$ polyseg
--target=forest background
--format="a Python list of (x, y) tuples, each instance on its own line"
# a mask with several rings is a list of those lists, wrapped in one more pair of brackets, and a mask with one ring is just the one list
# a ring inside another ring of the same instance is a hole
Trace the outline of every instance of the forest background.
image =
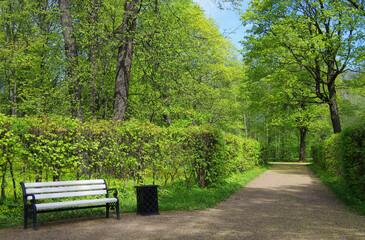
[[(305, 125), (310, 125), (310, 136), (306, 136), (308, 143), (318, 140), (318, 136), (331, 136), (329, 117), (324, 103), (332, 101), (326, 85), (319, 82), (317, 87), (324, 90), (322, 99), (316, 99), (315, 82), (310, 83), (311, 75), (318, 74), (320, 79), (326, 78), (328, 74), (303, 72), (301, 77), (292, 68), (306, 68), (305, 62), (316, 61), (313, 56), (293, 62), (300, 52), (290, 60), (279, 43), (268, 37), (259, 39), (265, 32), (255, 33), (255, 24), (244, 41), (243, 50), (239, 50), (219, 32), (217, 24), (211, 19), (206, 19), (200, 7), (190, 1), (140, 1), (134, 29), (126, 29), (128, 12), (124, 10), (125, 1), (95, 1), (38, 1), (2, 1), (1, 19), (3, 28), (1, 39), (1, 107), (2, 114), (17, 116), (53, 114), (78, 118), (84, 121), (92, 119), (138, 119), (164, 126), (174, 125), (184, 127), (192, 124), (211, 123), (228, 132), (257, 139), (265, 146), (268, 158), (284, 158), (297, 157), (298, 142), (297, 121), (306, 121)], [(346, 40), (351, 38), (350, 47), (341, 49), (333, 57), (348, 56), (349, 60), (337, 68), (342, 71), (336, 74), (336, 96), (340, 106), (339, 110), (344, 128), (364, 118), (362, 69), (363, 37), (361, 33), (363, 18), (360, 7), (358, 13), (351, 12), (357, 25), (353, 26), (346, 20), (347, 32), (339, 39), (324, 39), (318, 43), (319, 35), (309, 37), (319, 45), (328, 42), (345, 46)], [(309, 105), (307, 120), (300, 116), (299, 97), (304, 94), (304, 105)], [(336, 11), (325, 5), (329, 19), (333, 18), (333, 31), (340, 25), (336, 23)], [(241, 11), (243, 23), (249, 24), (260, 16), (251, 14), (251, 21), (248, 10), (245, 16)], [(349, 11), (356, 11), (348, 1), (343, 1), (343, 7)], [(239, 1), (228, 1), (230, 6), (239, 10)], [(133, 37), (133, 54), (127, 52), (130, 42)], [(272, 1), (265, 1), (267, 10), (274, 6)], [(317, 68), (325, 68), (327, 63), (322, 61)], [(297, 39), (293, 36), (292, 43), (297, 44)], [(291, 32), (304, 30), (292, 28)], [(297, 78), (309, 79), (307, 83)], [(258, 23), (261, 27), (270, 23)], [(122, 53), (129, 54), (125, 60)], [(257, 36), (255, 44), (252, 36)], [(287, 58), (286, 63), (279, 58)], [(303, 47), (303, 52), (310, 49)], [(271, 43), (270, 48), (265, 41)], [(124, 66), (116, 65), (123, 62)], [(351, 52), (349, 57), (346, 51)]]
[[(189, 0), (2, 0), (0, 4), (0, 115), (2, 198), (6, 198), (6, 186), (11, 186), (13, 197), (17, 195), (17, 182), (22, 179), (37, 181), (67, 177), (102, 177), (108, 173), (127, 182), (130, 178), (137, 184), (147, 177), (154, 180), (173, 183), (175, 179), (184, 179), (187, 189), (194, 183), (200, 187), (215, 186), (231, 172), (247, 170), (266, 161), (303, 161), (315, 155), (308, 149), (348, 128), (365, 122), (364, 33), (364, 0), (282, 1), (272, 0), (252, 1), (244, 12), (240, 10), (240, 0), (215, 1), (222, 6), (228, 6), (239, 13), (243, 24), (249, 27), (240, 50), (220, 33), (217, 23), (206, 17), (199, 5)], [(358, 165), (363, 171), (364, 163), (362, 159)]]

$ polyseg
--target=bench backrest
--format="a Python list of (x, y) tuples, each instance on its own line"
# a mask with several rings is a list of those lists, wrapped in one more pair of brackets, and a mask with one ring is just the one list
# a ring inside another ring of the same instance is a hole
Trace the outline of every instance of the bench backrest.
[(31, 198), (33, 197), (28, 195), (33, 194), (36, 200), (41, 199), (64, 198), (67, 197), (94, 196), (95, 195), (107, 195), (107, 187), (106, 183), (104, 179), (97, 179), (93, 180), (87, 180), (67, 181), (45, 182), (41, 182), (21, 183), (23, 191), (23, 196), (25, 201), (33, 199)]

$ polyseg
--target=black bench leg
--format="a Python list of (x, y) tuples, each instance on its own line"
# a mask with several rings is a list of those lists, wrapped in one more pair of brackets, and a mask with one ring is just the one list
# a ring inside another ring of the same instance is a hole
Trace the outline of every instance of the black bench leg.
[(109, 218), (109, 213), (110, 205), (108, 202), (106, 205), (106, 218)]
[(24, 209), (24, 229), (27, 229), (27, 225), (28, 213), (28, 209)]
[(34, 230), (38, 230), (37, 225), (37, 224), (36, 209), (33, 209), (33, 228)]
[(120, 220), (120, 216), (119, 205), (119, 200), (114, 204), (116, 205), (116, 209), (117, 219)]

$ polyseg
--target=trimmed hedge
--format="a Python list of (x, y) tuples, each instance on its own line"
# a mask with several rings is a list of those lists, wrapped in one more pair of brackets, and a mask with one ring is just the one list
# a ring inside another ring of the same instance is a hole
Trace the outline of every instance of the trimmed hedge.
[(336, 134), (329, 138), (312, 145), (312, 155), (314, 164), (321, 169), (325, 171), (342, 177), (352, 192), (356, 194), (360, 199), (365, 200), (365, 124), (359, 125), (344, 129), (340, 134)]
[(345, 181), (349, 184), (350, 188), (364, 200), (365, 200), (365, 124), (353, 127), (345, 129), (341, 134), (341, 148), (342, 167)]
[(131, 178), (136, 184), (145, 184), (147, 180), (151, 180), (157, 184), (165, 185), (176, 180), (185, 181), (187, 188), (192, 184), (197, 184), (202, 188), (216, 185), (226, 176), (233, 171), (240, 171), (248, 169), (260, 163), (260, 149), (257, 141), (236, 136), (224, 134), (218, 129), (210, 125), (192, 126), (185, 128), (163, 128), (150, 123), (143, 123), (136, 120), (127, 121), (122, 124), (104, 120), (81, 123), (77, 120), (56, 116), (46, 116), (40, 117), (32, 116), (17, 118), (0, 115), (0, 173), (2, 177), (2, 183), (6, 184), (5, 176), (10, 177), (14, 183), (14, 196), (17, 188), (15, 182), (26, 181), (49, 181), (63, 179), (85, 179), (112, 176), (122, 179), (127, 183)]
[(311, 150), (313, 159), (313, 163), (322, 169), (334, 174), (338, 174), (342, 175), (342, 167), (340, 150), (341, 140), (341, 134), (334, 134), (329, 138), (325, 140), (320, 139), (320, 142), (313, 144)]
[(264, 163), (261, 157), (261, 148), (259, 142), (253, 139), (249, 138), (243, 138), (233, 134), (225, 133), (224, 137), (226, 141), (228, 149), (229, 159), (231, 170), (237, 172), (244, 171), (252, 168), (255, 166), (260, 165)]

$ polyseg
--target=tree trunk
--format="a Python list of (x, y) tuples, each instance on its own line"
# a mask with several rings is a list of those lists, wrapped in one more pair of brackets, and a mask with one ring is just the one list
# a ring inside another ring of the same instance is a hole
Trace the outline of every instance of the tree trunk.
[(124, 7), (124, 16), (122, 24), (120, 27), (120, 35), (122, 40), (118, 49), (118, 55), (116, 73), (115, 87), (114, 92), (114, 107), (113, 120), (125, 120), (129, 89), (129, 85), (131, 69), (133, 57), (133, 43), (137, 22), (138, 6), (139, 0), (126, 0)]
[(13, 186), (13, 192), (15, 200), (19, 199), (17, 197), (16, 189), (16, 185), (14, 176), (13, 165), (11, 161), (10, 160), (9, 158), (8, 160), (9, 165), (10, 169), (10, 172), (12, 180)]
[(306, 145), (305, 140), (307, 131), (307, 127), (305, 126), (303, 126), (299, 128), (300, 134), (300, 141), (299, 158), (299, 162), (304, 162), (306, 158)]
[(341, 127), (340, 118), (338, 110), (337, 102), (336, 98), (336, 94), (335, 83), (331, 81), (330, 83), (329, 81), (328, 87), (330, 99), (328, 103), (330, 109), (330, 113), (333, 129), (334, 133), (340, 133), (341, 131)]
[(91, 115), (94, 119), (98, 108), (96, 107), (100, 106), (97, 104), (98, 98), (98, 94), (97, 87), (99, 66), (98, 65), (99, 54), (98, 33), (97, 25), (98, 21), (98, 10), (99, 0), (93, 0), (91, 8), (90, 19), (90, 25), (93, 26), (92, 29), (91, 45), (90, 52), (91, 74), (92, 76), (90, 80), (90, 107)]
[(9, 64), (9, 98), (11, 110), (11, 115), (16, 116), (17, 114), (17, 76), (16, 69), (14, 76), (13, 76), (10, 63)]
[(331, 119), (334, 133), (340, 133), (341, 131), (341, 127), (339, 114), (338, 111), (337, 102), (335, 99), (331, 101), (333, 102), (329, 104)]
[(69, 92), (72, 97), (71, 100), (71, 108), (72, 116), (78, 118), (83, 119), (84, 117), (83, 111), (81, 103), (81, 88), (78, 76), (77, 77), (78, 57), (78, 52), (77, 47), (76, 38), (74, 34), (74, 29), (72, 24), (72, 20), (69, 0), (59, 0), (59, 6), (61, 18), (62, 32), (64, 37), (65, 45), (65, 49), (67, 61), (67, 75), (71, 81), (69, 89)]
[[(323, 83), (322, 80), (321, 76), (319, 63), (316, 63), (316, 86), (315, 88), (317, 97), (327, 104), (329, 105), (330, 111), (331, 120), (334, 133), (340, 133), (341, 131), (341, 126), (339, 114), (338, 110), (337, 101), (335, 81), (340, 72), (335, 69), (335, 60), (327, 62), (327, 82)], [(326, 92), (325, 93), (323, 84), (325, 84), (327, 87), (328, 92)]]
[(1, 199), (5, 200), (6, 198), (5, 188), (6, 180), (6, 179), (7, 163), (5, 163), (1, 166), (3, 169), (2, 181), (1, 186)]
[(247, 139), (248, 135), (248, 130), (247, 119), (245, 111), (243, 114), (244, 119), (245, 131), (245, 136)]

